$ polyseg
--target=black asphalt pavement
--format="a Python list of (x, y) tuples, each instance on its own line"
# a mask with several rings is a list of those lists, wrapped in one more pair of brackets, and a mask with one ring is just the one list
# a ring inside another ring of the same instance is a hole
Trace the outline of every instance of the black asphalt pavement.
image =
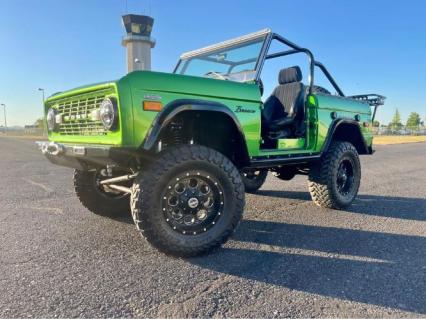
[(256, 195), (247, 195), (245, 215), (234, 237), (220, 250), (207, 256), (188, 259), (170, 258), (150, 247), (136, 231), (128, 216), (115, 220), (93, 215), (80, 205), (73, 192), (72, 170), (51, 164), (41, 155), (32, 141), (0, 137), (0, 317), (194, 317), (401, 317), (426, 316), (426, 143), (382, 146), (377, 148), (376, 155), (362, 157), (362, 181), (359, 197), (347, 211), (336, 211), (317, 207), (310, 201), (306, 177), (298, 176), (290, 182), (281, 181), (270, 175), (265, 185)]

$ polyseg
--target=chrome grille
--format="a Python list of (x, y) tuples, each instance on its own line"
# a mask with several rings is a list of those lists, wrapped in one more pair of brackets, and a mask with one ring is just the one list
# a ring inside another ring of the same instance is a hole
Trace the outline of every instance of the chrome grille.
[(57, 114), (61, 115), (62, 122), (59, 126), (59, 134), (64, 135), (74, 135), (93, 136), (106, 135), (107, 133), (102, 124), (101, 121), (92, 119), (92, 111), (99, 109), (100, 104), (107, 94), (111, 93), (111, 89), (108, 89), (89, 94), (75, 96), (71, 98), (62, 100), (55, 102)]

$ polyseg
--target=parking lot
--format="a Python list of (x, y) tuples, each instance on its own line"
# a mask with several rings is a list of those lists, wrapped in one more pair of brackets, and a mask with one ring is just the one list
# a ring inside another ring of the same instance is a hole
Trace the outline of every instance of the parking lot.
[(93, 215), (81, 206), (73, 193), (72, 170), (52, 165), (40, 154), (33, 142), (9, 138), (0, 138), (0, 317), (106, 317), (129, 316), (152, 317), (223, 317), (301, 317), (334, 316), (343, 317), (426, 316), (426, 143), (379, 146), (375, 155), (362, 157), (362, 182), (359, 196), (352, 207), (345, 211), (335, 211), (314, 206), (307, 191), (306, 177), (298, 176), (290, 182), (281, 181), (270, 175), (264, 187), (256, 195), (247, 195), (244, 219), (233, 238), (220, 250), (207, 256), (188, 259), (171, 258), (154, 250), (140, 237), (128, 216), (115, 220)]

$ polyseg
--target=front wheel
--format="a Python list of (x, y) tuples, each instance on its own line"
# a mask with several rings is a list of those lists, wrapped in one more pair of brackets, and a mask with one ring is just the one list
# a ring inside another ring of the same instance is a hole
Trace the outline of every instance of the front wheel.
[(161, 251), (171, 255), (187, 257), (206, 253), (222, 244), (232, 235), (242, 216), (244, 207), (244, 187), (239, 173), (235, 166), (224, 156), (216, 151), (202, 146), (192, 145), (185, 145), (166, 150), (158, 155), (158, 158), (137, 177), (133, 186), (131, 198), (132, 215), (138, 229), (147, 240), (155, 247)]
[(336, 209), (341, 209), (347, 207), (352, 203), (356, 196), (360, 185), (361, 173), (361, 168), (358, 154), (356, 148), (350, 143), (341, 141), (337, 141), (332, 144), (327, 152), (324, 156), (321, 162), (311, 167), (309, 174), (309, 190), (313, 201), (319, 206)]
[(116, 217), (125, 216), (130, 214), (130, 206), (128, 194), (121, 193), (100, 185), (100, 180), (111, 178), (103, 174), (104, 170), (88, 171), (75, 170), (74, 175), (74, 188), (77, 196), (82, 205), (92, 212), (98, 215), (108, 217)]

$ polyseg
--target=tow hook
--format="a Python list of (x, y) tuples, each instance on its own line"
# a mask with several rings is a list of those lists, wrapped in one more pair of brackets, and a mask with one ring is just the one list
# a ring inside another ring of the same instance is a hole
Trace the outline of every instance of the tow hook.
[(38, 145), (42, 153), (46, 155), (47, 154), (54, 156), (56, 156), (62, 154), (64, 151), (63, 146), (54, 142), (36, 142)]

